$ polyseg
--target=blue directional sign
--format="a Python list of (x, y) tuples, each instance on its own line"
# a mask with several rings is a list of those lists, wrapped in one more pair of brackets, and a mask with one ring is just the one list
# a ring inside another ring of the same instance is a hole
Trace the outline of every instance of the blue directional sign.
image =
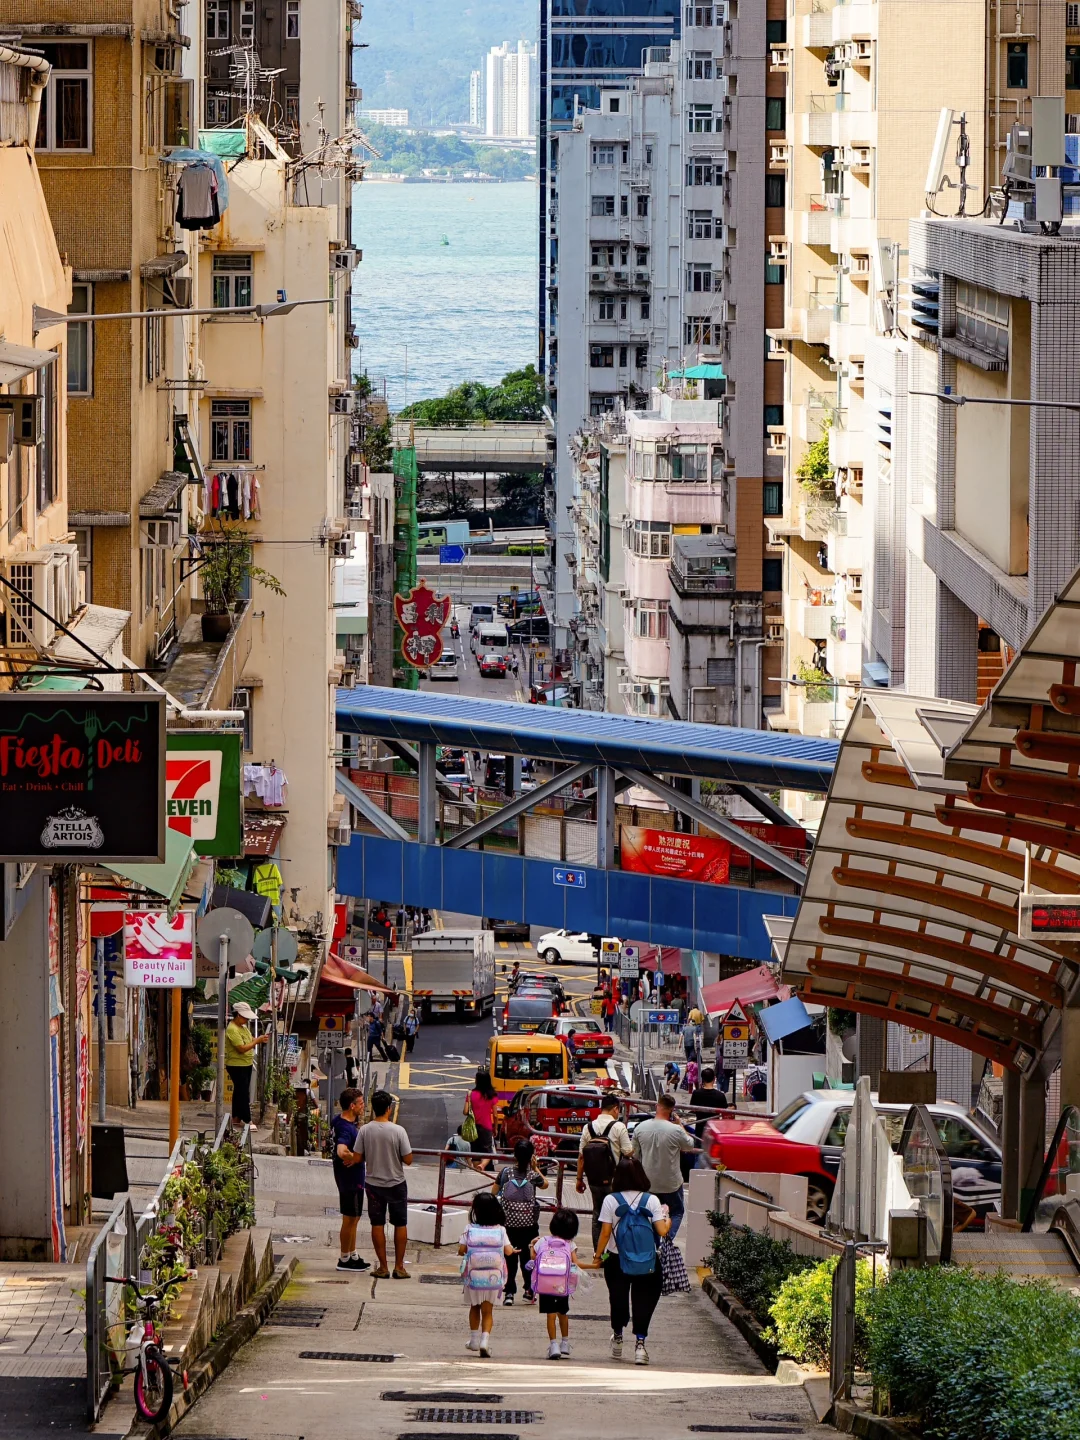
[(440, 545), (439, 554), (439, 564), (462, 564), (467, 555), (464, 547), (454, 544)]
[(554, 867), (553, 872), (554, 884), (581, 889), (586, 887), (586, 872), (582, 870)]
[(673, 1026), (678, 1023), (679, 1011), (674, 1009), (656, 1009), (646, 1011), (646, 1020), (648, 1024)]

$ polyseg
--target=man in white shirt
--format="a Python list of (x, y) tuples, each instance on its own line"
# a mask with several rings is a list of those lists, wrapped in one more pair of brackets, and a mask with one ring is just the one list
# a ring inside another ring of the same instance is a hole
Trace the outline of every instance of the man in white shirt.
[(582, 1129), (577, 1166), (576, 1189), (579, 1194), (585, 1194), (586, 1183), (591, 1191), (593, 1243), (597, 1241), (600, 1231), (599, 1213), (603, 1201), (611, 1191), (611, 1181), (618, 1159), (633, 1154), (633, 1146), (626, 1126), (619, 1117), (621, 1102), (615, 1094), (608, 1094), (603, 1101), (600, 1115)]

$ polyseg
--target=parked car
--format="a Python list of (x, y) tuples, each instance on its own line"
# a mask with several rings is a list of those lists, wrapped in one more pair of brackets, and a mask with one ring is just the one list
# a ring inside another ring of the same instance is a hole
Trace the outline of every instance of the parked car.
[(530, 937), (530, 927), (528, 923), (502, 920), (486, 917), (482, 921), (483, 928), (492, 930), (496, 942), (511, 942), (528, 941)]
[(505, 652), (488, 651), (478, 656), (479, 671), (481, 676), (487, 678), (502, 678), (506, 676), (510, 667), (509, 657)]
[(428, 669), (428, 678), (432, 680), (459, 680), (458, 661), (458, 655), (451, 649), (445, 649), (439, 659), (434, 662)]
[(572, 932), (562, 929), (542, 935), (536, 945), (537, 952), (546, 963), (577, 963), (596, 964), (598, 950), (589, 934), (582, 932)]
[[(853, 1104), (852, 1091), (815, 1090), (802, 1093), (772, 1119), (726, 1113), (707, 1122), (702, 1140), (707, 1164), (732, 1170), (805, 1175), (808, 1180), (807, 1219), (822, 1224), (831, 1200)], [(1001, 1192), (1001, 1151), (996, 1139), (959, 1105), (941, 1102), (928, 1107), (952, 1166), (954, 1195), (984, 1215), (989, 1202)], [(909, 1106), (898, 1104), (881, 1104), (872, 1096), (876, 1109), (882, 1114), (895, 1149), (899, 1144)]]
[(540, 1025), (537, 1033), (554, 1035), (566, 1043), (574, 1059), (579, 1065), (586, 1064), (604, 1065), (614, 1055), (614, 1038), (605, 1031), (598, 1020), (570, 1015), (564, 1015)]

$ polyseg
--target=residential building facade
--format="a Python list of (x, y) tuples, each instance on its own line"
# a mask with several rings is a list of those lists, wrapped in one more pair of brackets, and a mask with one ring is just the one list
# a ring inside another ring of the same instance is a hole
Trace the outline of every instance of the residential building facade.
[(536, 47), (520, 39), (514, 46), (510, 41), (491, 48), (485, 59), (483, 96), (484, 100), (484, 132), (489, 137), (527, 139), (536, 134)]

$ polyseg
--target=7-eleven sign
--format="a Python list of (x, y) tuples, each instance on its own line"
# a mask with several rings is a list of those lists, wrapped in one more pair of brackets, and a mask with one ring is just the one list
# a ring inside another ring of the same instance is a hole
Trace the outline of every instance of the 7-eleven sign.
[(166, 810), (168, 827), (190, 837), (198, 854), (220, 856), (240, 856), (243, 852), (240, 783), (240, 735), (190, 731), (168, 733), (166, 757)]

